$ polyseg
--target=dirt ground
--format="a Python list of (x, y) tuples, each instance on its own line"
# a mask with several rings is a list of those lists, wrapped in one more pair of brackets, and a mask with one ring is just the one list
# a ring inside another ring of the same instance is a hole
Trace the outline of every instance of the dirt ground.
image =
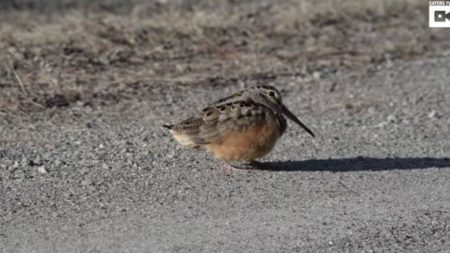
[[(450, 247), (450, 137), (450, 29), (428, 29), (428, 6), (421, 1), (330, 0), (326, 1), (160, 1), (11, 1), (0, 1), (0, 252), (447, 252)], [(180, 148), (160, 126), (165, 123), (173, 123), (191, 115), (214, 100), (243, 88), (259, 84), (272, 84), (280, 89), (289, 108), (317, 133), (313, 140), (292, 123), (272, 153), (263, 159), (271, 169), (228, 174), (221, 163), (204, 153)]]

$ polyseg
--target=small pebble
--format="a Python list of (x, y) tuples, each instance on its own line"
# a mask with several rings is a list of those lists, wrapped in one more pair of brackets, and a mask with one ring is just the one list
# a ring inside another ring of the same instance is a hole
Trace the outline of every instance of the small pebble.
[(54, 163), (55, 166), (61, 166), (62, 165), (62, 161), (60, 160), (55, 160)]
[(428, 112), (428, 117), (431, 118), (435, 118), (437, 114), (438, 113), (434, 110), (432, 110), (429, 114)]
[(47, 171), (44, 166), (39, 166), (38, 168), (37, 166), (37, 171), (42, 174), (46, 174), (47, 172)]
[(316, 80), (321, 78), (321, 73), (317, 71), (314, 71), (313, 74), (313, 78), (316, 79)]
[(387, 119), (388, 122), (394, 122), (396, 119), (395, 115), (392, 114), (388, 116)]

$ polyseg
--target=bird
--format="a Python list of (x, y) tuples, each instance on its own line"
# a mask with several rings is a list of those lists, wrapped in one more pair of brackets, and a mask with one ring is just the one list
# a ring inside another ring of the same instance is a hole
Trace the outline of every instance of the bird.
[(225, 161), (230, 169), (240, 170), (241, 168), (230, 164), (234, 162), (247, 162), (252, 163), (269, 153), (273, 148), (278, 140), (285, 132), (287, 128), (287, 118), (293, 121), (313, 137), (316, 135), (283, 104), (281, 94), (275, 87), (267, 85), (259, 85), (242, 90), (230, 96), (220, 99), (206, 107), (196, 115), (175, 124), (162, 125), (169, 130), (175, 140), (182, 145), (189, 148), (202, 149), (213, 155), (218, 159)]

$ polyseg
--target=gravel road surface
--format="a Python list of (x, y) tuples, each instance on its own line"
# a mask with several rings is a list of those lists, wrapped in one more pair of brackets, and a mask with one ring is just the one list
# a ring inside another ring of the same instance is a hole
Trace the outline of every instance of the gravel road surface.
[(0, 115), (0, 252), (450, 252), (450, 82), (450, 57), (388, 62), (375, 69), (352, 71), (307, 80), (297, 77), (278, 78), (274, 84), (282, 90), (288, 107), (316, 132), (317, 137), (313, 139), (293, 123), (272, 152), (262, 160), (270, 169), (231, 173), (225, 171), (222, 164), (203, 152), (180, 148), (160, 126), (164, 123), (172, 123), (190, 115), (216, 99), (250, 85), (241, 83), (234, 86), (155, 87), (146, 99), (130, 99), (104, 108), (77, 103), (67, 108), (51, 109), (28, 115)]

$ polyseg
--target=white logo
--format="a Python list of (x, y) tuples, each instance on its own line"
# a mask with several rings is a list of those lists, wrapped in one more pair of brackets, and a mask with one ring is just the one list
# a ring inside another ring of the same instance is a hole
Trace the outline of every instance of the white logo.
[(429, 27), (436, 28), (446, 28), (450, 27), (450, 1), (429, 1)]

